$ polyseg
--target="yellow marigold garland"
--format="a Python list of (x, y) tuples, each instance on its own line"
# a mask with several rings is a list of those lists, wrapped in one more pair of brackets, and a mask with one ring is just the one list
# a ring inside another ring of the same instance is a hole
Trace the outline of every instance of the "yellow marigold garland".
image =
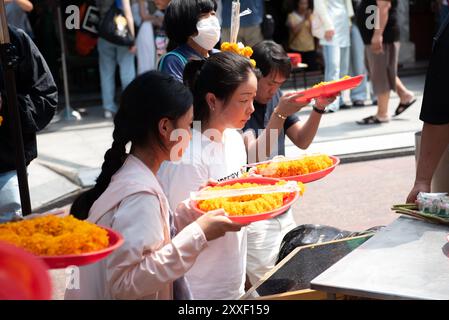
[(341, 78), (341, 79), (330, 81), (325, 82), (321, 82), (313, 86), (313, 88), (321, 87), (322, 86), (336, 82), (349, 79), (351, 78), (351, 77), (347, 75)]
[[(231, 216), (239, 216), (252, 215), (267, 212), (283, 206), (284, 200), (288, 195), (287, 193), (273, 193), (269, 194), (248, 195), (226, 198), (222, 197), (213, 199), (199, 201), (198, 204), (199, 209), (206, 212), (222, 208)], [(260, 184), (252, 183), (237, 183), (230, 185), (213, 187), (209, 190), (222, 190), (246, 188), (261, 186)], [(299, 187), (301, 196), (304, 192), (305, 188), (304, 184), (298, 182)], [(286, 183), (286, 181), (282, 181), (276, 184), (282, 185)]]
[(243, 56), (249, 59), (254, 68), (256, 67), (256, 61), (253, 59), (251, 59), (252, 54), (253, 56), (253, 51), (251, 47), (247, 46), (245, 46), (241, 43), (235, 43), (223, 42), (221, 45), (221, 51), (227, 51), (235, 53)]
[(109, 239), (106, 231), (92, 223), (78, 220), (72, 216), (62, 217), (64, 218), (50, 215), (22, 221), (0, 224), (0, 241), (4, 241), (22, 248), (36, 255), (53, 256), (86, 253), (103, 249), (109, 246)]
[(326, 169), (333, 165), (333, 161), (329, 156), (325, 155), (316, 155), (312, 156), (306, 156), (302, 158), (295, 160), (291, 160), (275, 162), (275, 161), (265, 164), (261, 164), (256, 167), (256, 173), (268, 177), (278, 178), (294, 176), (307, 174)]

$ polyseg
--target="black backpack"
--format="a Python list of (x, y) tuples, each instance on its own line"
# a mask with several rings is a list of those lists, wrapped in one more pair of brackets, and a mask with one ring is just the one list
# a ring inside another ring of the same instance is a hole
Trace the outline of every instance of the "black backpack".
[(99, 27), (99, 36), (112, 43), (122, 46), (126, 46), (130, 47), (134, 45), (135, 38), (132, 35), (127, 21), (122, 10), (117, 3), (122, 0), (115, 0), (112, 6), (107, 12), (100, 22)]

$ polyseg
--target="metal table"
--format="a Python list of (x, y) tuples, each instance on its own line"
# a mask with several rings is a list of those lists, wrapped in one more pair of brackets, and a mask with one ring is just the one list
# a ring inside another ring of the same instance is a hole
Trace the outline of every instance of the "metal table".
[(378, 299), (449, 299), (449, 244), (446, 238), (449, 232), (449, 227), (430, 223), (407, 217), (402, 216), (348, 255), (311, 281), (311, 288), (333, 294), (337, 293), (354, 296)]

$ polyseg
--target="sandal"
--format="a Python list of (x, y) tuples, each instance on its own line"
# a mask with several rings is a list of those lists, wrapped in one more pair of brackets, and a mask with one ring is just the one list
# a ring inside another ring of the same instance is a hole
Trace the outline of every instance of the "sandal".
[(389, 121), (383, 121), (379, 120), (376, 116), (370, 116), (368, 117), (363, 119), (359, 121), (356, 121), (357, 124), (362, 125), (366, 125), (379, 124), (386, 123)]
[(417, 101), (417, 99), (413, 99), (411, 102), (404, 104), (399, 104), (395, 112), (394, 116), (397, 116), (401, 114), (405, 111), (412, 105)]

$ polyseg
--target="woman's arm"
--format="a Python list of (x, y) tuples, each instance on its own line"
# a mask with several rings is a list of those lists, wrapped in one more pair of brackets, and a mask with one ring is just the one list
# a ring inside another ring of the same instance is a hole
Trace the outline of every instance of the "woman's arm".
[(335, 30), (334, 24), (333, 23), (329, 15), (327, 7), (327, 1), (329, 0), (314, 0), (314, 14), (318, 14), (323, 22), (325, 31)]
[(5, 2), (16, 2), (21, 9), (27, 12), (28, 12), (32, 11), (34, 7), (32, 3), (30, 1), (26, 0), (14, 0), (8, 1), (8, 0)]
[(168, 244), (164, 245), (164, 239), (169, 236), (169, 227), (165, 221), (169, 220), (162, 216), (159, 199), (151, 194), (140, 193), (124, 200), (115, 214), (113, 219), (112, 228), (118, 231), (123, 235), (125, 240), (124, 244), (109, 256), (106, 263), (106, 277), (113, 299), (139, 299), (153, 294), (183, 275), (190, 269), (199, 253), (206, 245), (207, 241), (203, 231), (197, 223), (192, 223), (176, 235)]
[(134, 21), (131, 8), (130, 1), (131, 0), (122, 0), (123, 7), (123, 11), (128, 23), (130, 31), (133, 37), (134, 35), (135, 37)]

